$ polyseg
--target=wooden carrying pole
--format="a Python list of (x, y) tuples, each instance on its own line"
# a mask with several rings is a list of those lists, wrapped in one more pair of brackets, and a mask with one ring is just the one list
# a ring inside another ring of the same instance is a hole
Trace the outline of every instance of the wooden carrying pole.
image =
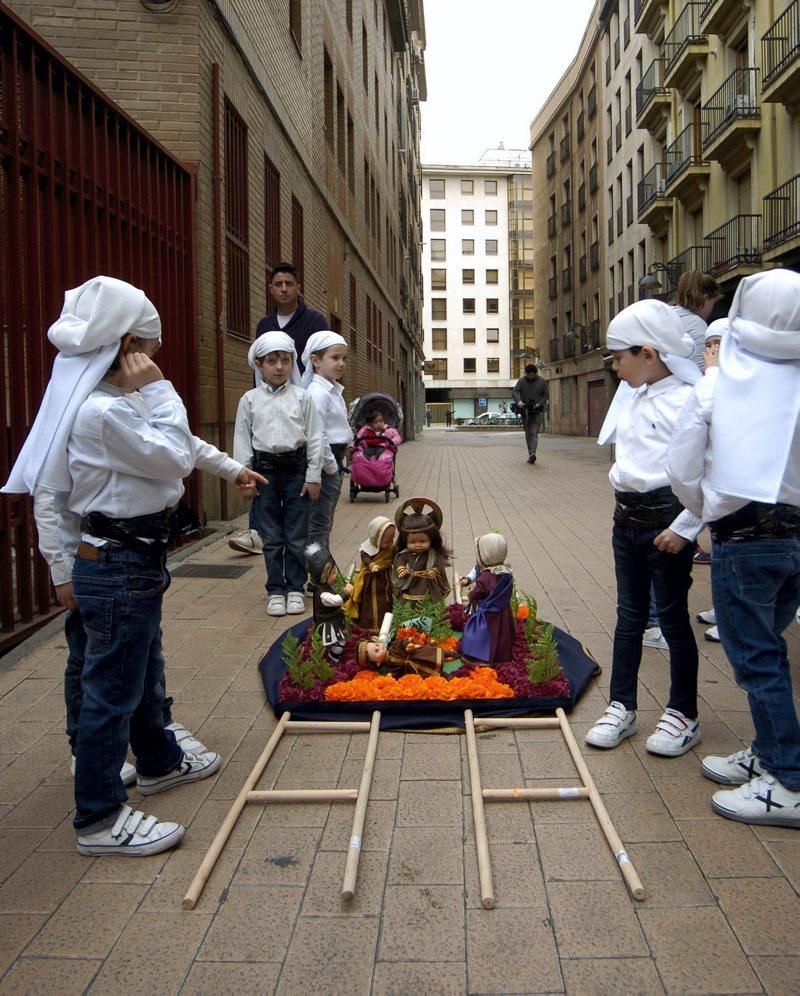
[[(370, 722), (330, 722), (292, 721), (290, 712), (283, 713), (276, 727), (225, 818), (191, 883), (182, 903), (184, 911), (194, 908), (244, 808), (247, 803), (288, 802), (330, 802), (351, 801), (357, 803), (350, 849), (358, 826), (359, 849), (364, 821), (380, 725), (380, 713), (375, 711)], [(285, 732), (300, 733), (346, 733), (369, 732), (370, 736), (360, 789), (254, 790), (282, 736)], [(358, 856), (353, 863), (349, 852), (344, 886), (350, 891), (345, 897), (351, 899), (354, 895)]]
[(484, 801), (565, 801), (573, 799), (589, 799), (597, 819), (615, 858), (628, 888), (635, 899), (643, 900), (646, 895), (643, 885), (615, 829), (580, 751), (563, 709), (558, 708), (555, 718), (487, 718), (480, 721), (482, 726), (490, 728), (533, 729), (560, 728), (573, 761), (582, 781), (581, 787), (485, 789), (481, 785), (480, 770), (473, 715), (471, 710), (465, 710), (465, 725), (469, 762), (471, 792), (482, 904), (486, 909), (494, 908), (495, 902), (484, 810)]
[(362, 836), (377, 747), (380, 724), (380, 712), (373, 712), (370, 732), (360, 786), (358, 790), (350, 841), (348, 849), (342, 894), (343, 898), (348, 901), (353, 899), (357, 872), (361, 852)]

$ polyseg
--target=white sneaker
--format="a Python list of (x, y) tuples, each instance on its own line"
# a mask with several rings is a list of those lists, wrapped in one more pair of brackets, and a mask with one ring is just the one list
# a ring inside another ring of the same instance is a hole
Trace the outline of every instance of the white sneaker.
[(712, 626), (716, 625), (716, 616), (714, 608), (706, 611), (697, 613), (696, 616), (696, 620), (707, 625)]
[(615, 748), (625, 739), (633, 735), (636, 731), (636, 713), (627, 709), (620, 703), (615, 701), (610, 703), (605, 712), (593, 727), (587, 733), (585, 739), (586, 743), (595, 747), (607, 749)]
[(302, 592), (290, 592), (287, 597), (286, 604), (286, 612), (293, 615), (305, 613), (305, 600)]
[(658, 723), (655, 731), (647, 740), (645, 746), (648, 752), (665, 757), (676, 757), (684, 754), (701, 741), (701, 735), (699, 725), (699, 720), (690, 720), (677, 710), (668, 708), (664, 713)]
[(721, 642), (717, 625), (705, 630), (704, 637), (706, 641), (718, 643)]
[(718, 814), (729, 819), (749, 824), (786, 826), (800, 829), (800, 791), (791, 791), (785, 788), (769, 773), (765, 772), (735, 789), (715, 792), (712, 797), (712, 808)]
[[(120, 776), (124, 785), (129, 786), (136, 782), (136, 767), (128, 762), (124, 762), (120, 772)], [(75, 777), (76, 765), (76, 759), (74, 754), (71, 759), (71, 773), (73, 778)]]
[(178, 744), (185, 753), (199, 754), (208, 752), (208, 748), (203, 744), (180, 723), (174, 722), (165, 728), (172, 731)]
[(180, 824), (172, 822), (158, 822), (155, 816), (147, 816), (141, 811), (134, 811), (131, 806), (123, 805), (120, 810), (116, 822), (110, 827), (88, 834), (79, 834), (77, 840), (77, 849), (79, 853), (88, 855), (144, 856), (162, 852), (176, 846), (184, 836), (185, 830)]
[(263, 543), (257, 531), (253, 529), (249, 529), (238, 535), (228, 538), (228, 546), (235, 551), (248, 554), (260, 554), (263, 550)]
[(286, 601), (286, 597), (283, 595), (272, 595), (268, 597), (267, 610), (267, 614), (271, 616), (284, 616), (287, 610)]
[(220, 756), (214, 752), (209, 751), (199, 754), (185, 753), (179, 766), (172, 771), (160, 776), (150, 777), (137, 775), (137, 787), (142, 795), (150, 795), (165, 791), (174, 787), (203, 779), (213, 774), (219, 768), (221, 761)]
[(764, 773), (758, 759), (750, 747), (726, 757), (718, 756), (706, 756), (701, 763), (701, 771), (704, 776), (717, 783), (729, 785), (739, 785), (748, 783), (755, 777)]
[(652, 627), (645, 630), (643, 635), (642, 642), (643, 646), (659, 649), (668, 649), (668, 645), (666, 640), (663, 636), (660, 627)]

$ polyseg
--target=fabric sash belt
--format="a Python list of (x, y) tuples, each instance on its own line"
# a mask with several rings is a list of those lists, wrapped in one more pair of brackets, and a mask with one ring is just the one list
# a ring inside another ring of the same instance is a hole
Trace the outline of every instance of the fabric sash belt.
[(666, 529), (684, 509), (669, 487), (665, 486), (648, 492), (627, 492), (615, 491), (614, 523), (618, 525), (634, 529)]
[(800, 507), (782, 503), (772, 504), (750, 502), (737, 511), (710, 524), (711, 535), (714, 542), (745, 542), (762, 539), (794, 537), (800, 535)]
[(294, 450), (278, 453), (254, 450), (253, 463), (253, 469), (264, 473), (268, 477), (270, 472), (274, 473), (287, 472), (296, 472), (305, 471), (307, 464), (306, 447), (302, 446)]
[(91, 512), (81, 518), (81, 531), (97, 538), (107, 540), (156, 560), (164, 560), (169, 543), (171, 522), (176, 508), (168, 508), (156, 513), (128, 518), (112, 518), (100, 512)]

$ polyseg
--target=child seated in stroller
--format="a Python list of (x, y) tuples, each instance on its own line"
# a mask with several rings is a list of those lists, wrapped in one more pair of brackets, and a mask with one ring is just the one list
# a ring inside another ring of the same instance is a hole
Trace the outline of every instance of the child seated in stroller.
[(355, 401), (352, 419), (356, 431), (350, 466), (350, 500), (353, 501), (359, 492), (384, 492), (386, 502), (392, 493), (400, 495), (394, 476), (397, 449), (402, 440), (397, 428), (402, 417), (399, 407), (391, 396), (377, 393)]
[[(388, 440), (396, 447), (401, 444), (402, 439), (398, 431), (386, 422), (382, 411), (377, 410), (367, 413), (365, 424), (357, 433), (356, 440), (368, 439), (367, 445), (376, 445), (385, 448), (383, 441)], [(377, 437), (374, 442), (370, 442), (373, 437)]]

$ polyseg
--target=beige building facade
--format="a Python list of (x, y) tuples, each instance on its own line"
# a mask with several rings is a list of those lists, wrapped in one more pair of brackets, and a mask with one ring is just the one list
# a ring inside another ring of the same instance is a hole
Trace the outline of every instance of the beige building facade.
[[(406, 416), (405, 435), (412, 436), (423, 415), (419, 158), (420, 102), (426, 97), (423, 0), (181, 0), (171, 3), (124, 0), (43, 3), (11, 0), (9, 8), (176, 156), (196, 170), (195, 263), (200, 432), (211, 441), (229, 448), (239, 398), (253, 383), (245, 358), (259, 319), (273, 307), (267, 290), (271, 265), (289, 259), (300, 269), (304, 298), (351, 341), (351, 361), (346, 384), (347, 400), (371, 390), (386, 391), (401, 400)], [(206, 482), (203, 507), (210, 519), (241, 511), (237, 497)]]

